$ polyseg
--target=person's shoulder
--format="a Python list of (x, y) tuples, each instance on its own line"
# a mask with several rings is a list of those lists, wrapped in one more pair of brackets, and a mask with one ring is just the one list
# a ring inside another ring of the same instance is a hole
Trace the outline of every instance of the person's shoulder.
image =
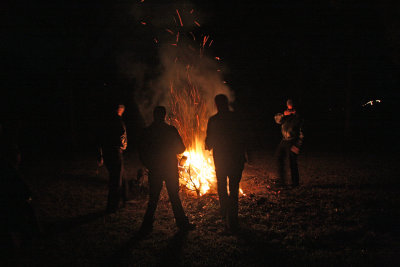
[(117, 117), (117, 115), (113, 113), (109, 114), (105, 114), (104, 117), (106, 120), (115, 120)]
[(216, 124), (214, 123), (219, 120), (219, 115), (218, 113), (212, 116), (208, 119), (208, 125)]
[(147, 137), (148, 136), (153, 132), (155, 131), (154, 126), (152, 123), (151, 125), (144, 127), (139, 130), (139, 135), (143, 138)]
[(234, 111), (229, 111), (227, 114), (228, 116), (234, 119), (238, 119), (240, 118), (242, 114), (238, 112)]
[(165, 126), (169, 131), (174, 132), (178, 132), (177, 128), (174, 126), (166, 123)]
[(149, 127), (152, 127), (152, 131), (165, 132), (170, 132), (177, 131), (176, 127), (165, 122), (161, 122), (163, 123), (155, 124), (153, 124)]
[(297, 112), (294, 114), (293, 113), (293, 117), (298, 120), (303, 120), (303, 117), (301, 113)]
[(151, 125), (149, 126), (140, 128), (138, 131), (140, 134), (144, 134), (150, 131), (151, 129)]
[(110, 124), (114, 127), (120, 123), (121, 122), (121, 118), (115, 114), (110, 114), (105, 117), (105, 122), (107, 125), (111, 125)]
[(220, 114), (218, 113), (213, 115), (208, 119), (212, 121), (213, 120), (214, 120), (219, 117)]

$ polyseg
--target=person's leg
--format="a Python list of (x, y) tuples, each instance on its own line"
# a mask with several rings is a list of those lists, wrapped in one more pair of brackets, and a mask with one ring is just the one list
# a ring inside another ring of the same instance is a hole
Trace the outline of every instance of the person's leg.
[(216, 170), (217, 182), (217, 189), (219, 198), (220, 208), (221, 215), (223, 220), (226, 220), (227, 216), (229, 201), (227, 190), (227, 176), (228, 175), (223, 172)]
[(183, 209), (181, 201), (179, 195), (179, 178), (175, 175), (174, 174), (169, 177), (165, 179), (167, 190), (171, 204), (176, 222), (177, 226), (180, 228), (185, 228), (189, 223), (188, 218), (187, 218)]
[(122, 150), (120, 154), (121, 162), (121, 166), (120, 184), (121, 186), (120, 191), (120, 195), (124, 208), (125, 206), (127, 201), (128, 193), (128, 186), (125, 174), (126, 174), (125, 171), (124, 160)]
[(155, 177), (154, 175), (150, 174), (149, 175), (149, 199), (147, 209), (145, 214), (143, 220), (141, 228), (143, 230), (151, 230), (154, 220), (154, 216), (157, 206), (159, 200), (159, 196), (162, 188), (163, 182), (163, 180), (159, 177)]
[(111, 151), (106, 153), (104, 157), (105, 164), (109, 173), (109, 188), (107, 204), (107, 211), (111, 212), (115, 212), (118, 208), (120, 196), (121, 180), (121, 159), (119, 154), (115, 151)]
[(282, 140), (279, 145), (277, 151), (277, 156), (278, 182), (280, 185), (284, 185), (286, 182), (286, 177), (285, 164), (287, 156), (287, 149), (286, 142), (285, 142)]
[(122, 177), (122, 181), (121, 190), (120, 189), (121, 193), (121, 198), (124, 208), (126, 205), (127, 200), (128, 202), (128, 185), (126, 180), (125, 177)]
[(233, 174), (229, 177), (229, 203), (228, 220), (228, 224), (230, 229), (234, 231), (237, 230), (238, 224), (238, 201), (239, 189), (239, 185), (241, 178), (241, 171)]
[(289, 153), (290, 161), (291, 175), (292, 181), (292, 185), (294, 186), (298, 186), (299, 184), (299, 174), (297, 160), (297, 154), (291, 152)]

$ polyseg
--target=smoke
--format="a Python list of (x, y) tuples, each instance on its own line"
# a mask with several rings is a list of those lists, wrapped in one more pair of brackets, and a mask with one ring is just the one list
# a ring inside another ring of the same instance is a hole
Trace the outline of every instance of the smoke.
[[(142, 2), (143, 6), (138, 6), (132, 10), (137, 22), (141, 24), (148, 34), (152, 35), (152, 42), (147, 45), (156, 47), (158, 63), (156, 66), (142, 62), (135, 62), (133, 57), (126, 57), (122, 65), (125, 74), (135, 79), (135, 100), (147, 125), (152, 121), (152, 112), (155, 106), (160, 105), (165, 106), (171, 115), (174, 103), (171, 95), (172, 91), (180, 97), (180, 105), (194, 105), (196, 101), (193, 96), (194, 92), (198, 95), (198, 100), (205, 105), (207, 118), (216, 112), (214, 104), (214, 97), (218, 94), (225, 94), (232, 103), (234, 99), (234, 94), (224, 81), (223, 76), (225, 68), (219, 58), (212, 54), (212, 46), (214, 42), (212, 37), (201, 31), (201, 23), (205, 22), (196, 11), (192, 5), (188, 3), (171, 5), (172, 4), (157, 4)], [(195, 110), (190, 107), (183, 107), (180, 111)], [(130, 58), (134, 61), (126, 60)], [(186, 97), (191, 99), (181, 99)]]

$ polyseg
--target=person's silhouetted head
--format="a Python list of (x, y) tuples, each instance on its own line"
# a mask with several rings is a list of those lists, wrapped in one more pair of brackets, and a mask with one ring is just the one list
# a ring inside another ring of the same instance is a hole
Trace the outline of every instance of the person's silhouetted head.
[(284, 115), (287, 115), (296, 114), (296, 110), (295, 110), (293, 101), (292, 99), (288, 99), (286, 102), (287, 108), (284, 112)]
[(120, 118), (123, 114), (125, 110), (125, 105), (121, 104), (120, 103), (117, 107), (117, 113), (119, 117), (120, 115)]
[(166, 112), (166, 108), (163, 106), (156, 106), (154, 109), (153, 113), (153, 117), (155, 122), (161, 122), (165, 120)]
[(289, 109), (293, 109), (294, 105), (293, 100), (292, 99), (288, 99), (286, 102), (287, 108)]
[(218, 112), (222, 112), (230, 110), (229, 109), (228, 100), (227, 96), (223, 94), (218, 94), (220, 95), (215, 96), (215, 102)]

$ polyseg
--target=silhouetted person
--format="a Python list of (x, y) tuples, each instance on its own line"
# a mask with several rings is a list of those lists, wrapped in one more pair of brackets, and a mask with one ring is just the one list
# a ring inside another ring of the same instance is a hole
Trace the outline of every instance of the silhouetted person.
[(291, 173), (292, 185), (295, 187), (299, 185), (299, 173), (298, 168), (297, 157), (300, 151), (303, 141), (302, 123), (303, 123), (302, 119), (299, 115), (294, 108), (293, 102), (290, 98), (287, 103), (287, 108), (282, 115), (282, 113), (275, 114), (275, 122), (281, 125), (282, 139), (278, 147), (277, 153), (278, 163), (278, 177), (280, 185), (285, 185), (286, 176), (285, 163), (288, 157)]
[[(238, 227), (238, 203), (239, 185), (244, 167), (245, 159), (245, 146), (243, 130), (236, 114), (229, 110), (228, 99), (225, 95), (220, 94), (215, 97), (215, 102), (218, 111), (217, 114), (211, 117), (208, 122), (206, 139), (205, 141), (207, 149), (213, 150), (213, 154), (216, 173), (219, 199), (222, 218), (228, 231), (236, 231)], [(227, 179), (229, 176), (229, 196), (227, 190)]]
[[(9, 262), (18, 261), (18, 250), (28, 241), (39, 234), (41, 231), (32, 202), (32, 193), (24, 181), (19, 171), (19, 167), (21, 156), (20, 152), (16, 143), (11, 140), (12, 138), (6, 137), (0, 123), (0, 213), (0, 238), (1, 242), (0, 247), (2, 253), (5, 253), (6, 258)], [(0, 261), (3, 260), (3, 255), (1, 255)]]
[(125, 123), (122, 119), (122, 116), (125, 110), (125, 105), (119, 105), (112, 115), (104, 124), (100, 132), (99, 156), (98, 160), (99, 166), (105, 165), (109, 173), (109, 190), (106, 211), (112, 213), (117, 211), (122, 200), (122, 205), (125, 205), (126, 199), (126, 183), (124, 177), (123, 152), (127, 147), (127, 135)]
[(189, 222), (183, 209), (179, 195), (179, 181), (177, 155), (185, 151), (185, 147), (179, 134), (176, 128), (170, 125), (165, 122), (166, 110), (164, 106), (157, 106), (154, 110), (153, 114), (154, 120), (150, 126), (144, 129), (140, 146), (140, 159), (149, 171), (148, 179), (149, 185), (149, 200), (148, 205), (141, 228), (141, 233), (148, 233), (152, 231), (155, 211), (159, 200), (159, 196), (163, 185), (163, 180), (165, 182), (169, 197), (177, 225), (180, 230), (192, 230), (195, 226)]

